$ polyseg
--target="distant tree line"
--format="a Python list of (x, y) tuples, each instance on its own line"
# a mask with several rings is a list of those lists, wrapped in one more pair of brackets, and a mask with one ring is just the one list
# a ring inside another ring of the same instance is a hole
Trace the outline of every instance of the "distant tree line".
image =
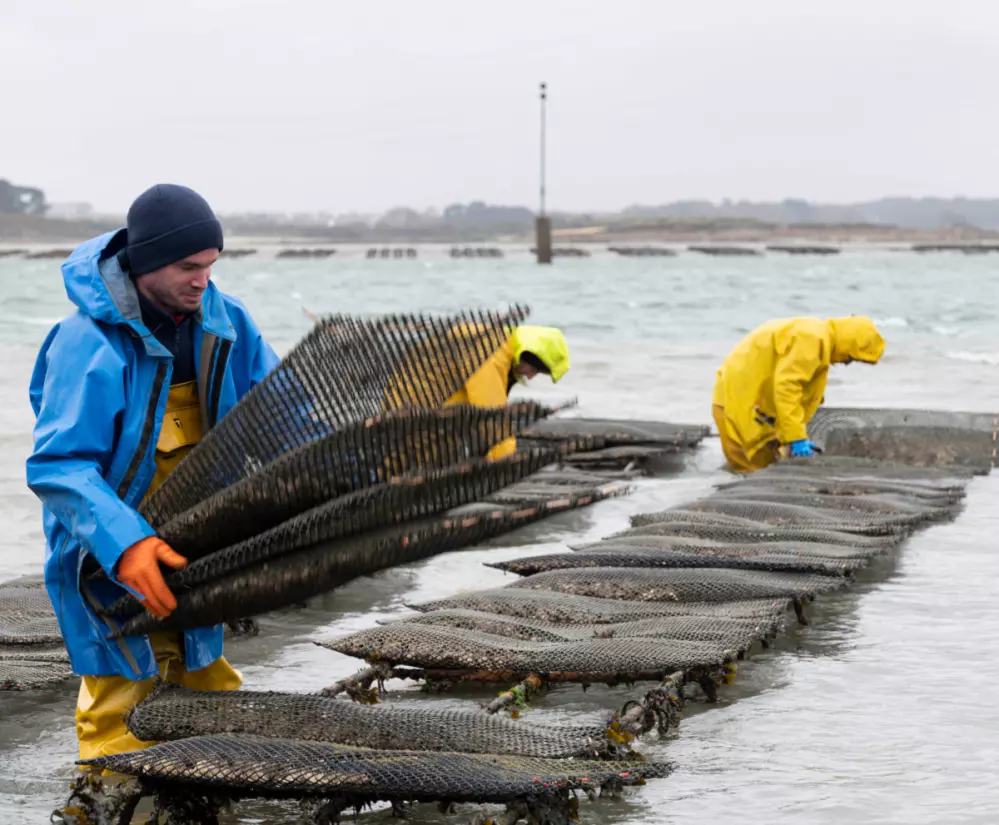
[[(552, 214), (554, 226), (568, 228), (601, 225), (616, 230), (675, 221), (731, 221), (775, 225), (822, 225), (853, 226), (868, 225), (926, 230), (961, 228), (999, 230), (999, 199), (887, 197), (853, 204), (827, 204), (792, 198), (772, 202), (685, 200), (656, 205), (635, 205), (616, 212), (556, 212)], [(495, 205), (480, 201), (450, 204), (442, 210), (430, 209), (421, 211), (405, 206), (396, 207), (379, 216), (334, 216), (328, 213), (284, 215), (253, 213), (221, 216), (227, 226), (280, 229), (294, 226), (315, 235), (348, 238), (391, 236), (471, 240), (520, 233), (532, 229), (536, 213), (524, 206)], [(47, 216), (49, 209), (45, 194), (40, 188), (17, 185), (0, 178), (0, 214)]]
[(975, 227), (983, 229), (999, 229), (999, 199), (888, 197), (870, 201), (850, 204), (825, 204), (790, 198), (775, 202), (758, 202), (725, 200), (719, 203), (697, 200), (681, 201), (655, 206), (638, 205), (626, 208), (619, 214), (622, 219), (644, 219), (729, 218), (756, 220), (770, 224), (798, 224), (879, 225), (918, 229), (941, 229), (963, 227)]
[(0, 179), (0, 214), (26, 214), (44, 216), (48, 209), (44, 192), (39, 188), (17, 186), (4, 179)]

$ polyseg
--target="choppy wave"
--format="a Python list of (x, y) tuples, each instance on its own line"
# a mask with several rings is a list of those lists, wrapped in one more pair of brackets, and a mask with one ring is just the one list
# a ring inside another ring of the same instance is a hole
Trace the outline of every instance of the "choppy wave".
[(900, 317), (887, 317), (889, 318), (879, 319), (877, 318), (873, 319), (875, 323), (878, 327), (893, 328), (904, 328), (910, 326), (909, 322), (906, 318)]
[(0, 314), (0, 324), (7, 324), (12, 326), (23, 325), (46, 327), (51, 327), (58, 323), (63, 318), (54, 316), (48, 317), (37, 317), (22, 315), (14, 315)]
[(999, 352), (991, 353), (982, 353), (960, 351), (956, 352), (950, 352), (945, 355), (948, 359), (977, 364), (995, 365), (999, 365)]

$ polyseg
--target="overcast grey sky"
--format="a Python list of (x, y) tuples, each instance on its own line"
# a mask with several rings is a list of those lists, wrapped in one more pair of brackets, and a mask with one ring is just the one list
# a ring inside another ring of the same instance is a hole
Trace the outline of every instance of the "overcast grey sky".
[(0, 133), (0, 177), (43, 187), (52, 201), (87, 200), (104, 210), (124, 210), (134, 195), (153, 182), (181, 182), (200, 190), (218, 210), (380, 210), (399, 204), (423, 207), (473, 199), (534, 206), (537, 200), (537, 82), (550, 83), (549, 183), (551, 207), (578, 210), (696, 198), (856, 200), (889, 194), (999, 196), (999, 0), (575, 0), (479, 0), (173, 0), (155, 3), (120, 0), (4, 0), (0, 6), (0, 68), (4, 118)]

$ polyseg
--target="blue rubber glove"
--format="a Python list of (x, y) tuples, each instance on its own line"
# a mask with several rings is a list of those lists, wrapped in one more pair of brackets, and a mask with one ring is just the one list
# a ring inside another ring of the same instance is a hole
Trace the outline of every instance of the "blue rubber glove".
[(791, 457), (813, 457), (818, 449), (816, 445), (806, 438), (805, 440), (796, 441), (791, 443)]

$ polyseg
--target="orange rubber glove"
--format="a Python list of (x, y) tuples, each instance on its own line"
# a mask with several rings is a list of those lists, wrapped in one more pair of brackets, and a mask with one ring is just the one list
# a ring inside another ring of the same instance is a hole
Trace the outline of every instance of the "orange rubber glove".
[(123, 553), (118, 562), (118, 579), (124, 584), (141, 594), (145, 601), (145, 608), (154, 615), (163, 618), (170, 615), (177, 605), (176, 599), (166, 584), (159, 566), (160, 562), (177, 571), (187, 566), (187, 559), (177, 553), (168, 545), (155, 535), (141, 540), (132, 545)]

